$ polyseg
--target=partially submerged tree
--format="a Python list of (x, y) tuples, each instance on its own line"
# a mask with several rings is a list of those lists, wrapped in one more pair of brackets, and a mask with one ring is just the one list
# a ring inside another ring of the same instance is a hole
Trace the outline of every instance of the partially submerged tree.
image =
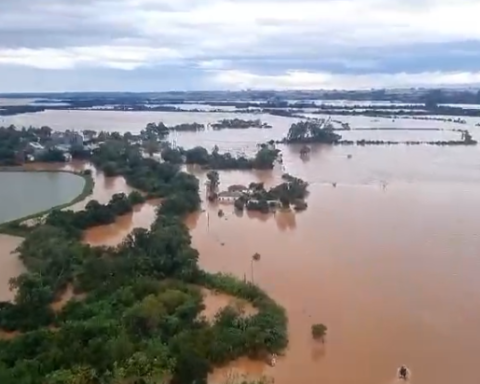
[(313, 338), (317, 340), (322, 340), (320, 341), (324, 342), (326, 334), (327, 334), (327, 328), (324, 324), (319, 323), (319, 324), (313, 324), (311, 330)]
[(324, 127), (322, 123), (314, 121), (300, 121), (300, 122), (292, 124), (285, 140), (286, 143), (300, 143), (298, 144), (316, 143), (333, 144), (337, 142), (341, 139), (341, 136), (337, 134), (329, 127)]

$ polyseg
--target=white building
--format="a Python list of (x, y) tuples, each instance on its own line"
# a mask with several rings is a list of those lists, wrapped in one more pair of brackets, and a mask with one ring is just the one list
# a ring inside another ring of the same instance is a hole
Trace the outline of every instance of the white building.
[(84, 135), (80, 132), (68, 130), (64, 132), (53, 132), (51, 136), (52, 141), (54, 146), (61, 146), (59, 145), (68, 146), (72, 146), (83, 147), (84, 141)]
[(27, 149), (32, 153), (34, 157), (39, 156), (45, 153), (46, 151), (45, 147), (42, 145), (36, 142), (29, 142), (27, 146)]

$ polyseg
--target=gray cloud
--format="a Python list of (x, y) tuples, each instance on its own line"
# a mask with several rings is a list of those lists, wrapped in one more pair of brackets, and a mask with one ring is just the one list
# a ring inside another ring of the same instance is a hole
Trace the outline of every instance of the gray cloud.
[(111, 17), (105, 17), (104, 11), (109, 9), (113, 10), (115, 6), (114, 0), (88, 0), (80, 2), (76, 2), (61, 0), (48, 0), (40, 2), (34, 2), (26, 0), (1, 0), (0, 5), (0, 46), (11, 48), (53, 48), (111, 43), (123, 39), (132, 39), (140, 37), (135, 28), (128, 22), (124, 22)]
[[(151, 71), (168, 69), (171, 77), (180, 75), (174, 68), (181, 70), (183, 78), (214, 78), (227, 79), (222, 73), (236, 74), (240, 71), (261, 75), (280, 76), (291, 71), (306, 71), (335, 73), (408, 72), (452, 70), (475, 71), (477, 67), (476, 52), (480, 38), (480, 29), (474, 17), (480, 10), (480, 4), (472, 0), (461, 0), (455, 3), (448, 0), (228, 0), (50, 0), (0, 0), (0, 77), (7, 73), (19, 73), (33, 67), (31, 73), (48, 73), (49, 78), (55, 78), (55, 71), (62, 69), (95, 76), (96, 70), (106, 78), (104, 70), (111, 70), (115, 76), (128, 70), (132, 83)], [(448, 44), (457, 44), (469, 40), (476, 44), (460, 46), (462, 55), (444, 47)], [(476, 60), (467, 66), (464, 59), (470, 55)], [(430, 52), (433, 59), (429, 61), (426, 52)], [(228, 85), (232, 83), (232, 76), (228, 76)], [(295, 80), (282, 78), (283, 83)], [(257, 81), (257, 77), (242, 77)], [(65, 80), (58, 74), (58, 81)]]

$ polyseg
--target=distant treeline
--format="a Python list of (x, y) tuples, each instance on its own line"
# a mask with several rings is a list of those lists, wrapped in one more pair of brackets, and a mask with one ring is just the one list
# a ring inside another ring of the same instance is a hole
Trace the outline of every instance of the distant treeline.
[(277, 103), (288, 103), (288, 100), (297, 100), (303, 102), (309, 102), (313, 100), (322, 100), (329, 101), (333, 100), (366, 101), (376, 100), (397, 103), (418, 103), (422, 104), (432, 102), (438, 104), (480, 104), (480, 91), (476, 89), (411, 89), (391, 90), (382, 89), (349, 91), (343, 90), (286, 90), (280, 91), (268, 90), (220, 91), (182, 91), (134, 93), (130, 92), (74, 92), (52, 93), (34, 93), (0, 94), (0, 98), (8, 98), (12, 99), (25, 98), (42, 99), (42, 101), (54, 100), (56, 102), (70, 102), (74, 103), (87, 102), (93, 102), (97, 105), (103, 105), (100, 103), (115, 104), (174, 104), (208, 102), (236, 102), (267, 101)]
[[(318, 113), (367, 115), (375, 116), (392, 115), (389, 111), (400, 109), (395, 115), (405, 114), (410, 115), (436, 114), (458, 116), (480, 116), (480, 110), (472, 108), (446, 107), (439, 104), (480, 104), (480, 90), (423, 90), (412, 89), (394, 92), (385, 90), (353, 91), (254, 91), (228, 92), (177, 92), (155, 93), (77, 93), (0, 95), (3, 98), (39, 98), (44, 105), (40, 106), (31, 105), (25, 106), (1, 106), (0, 115), (9, 115), (47, 110), (83, 109), (88, 108), (128, 111), (153, 111), (192, 112), (191, 109), (185, 109), (173, 105), (192, 104), (201, 104), (220, 107), (230, 106), (236, 108), (236, 112), (252, 112), (246, 110), (253, 108), (262, 112), (287, 116), (307, 108), (316, 108)], [(380, 106), (370, 105), (361, 105), (345, 106), (327, 104), (334, 100), (361, 101), (382, 101), (390, 104)], [(192, 111), (200, 112), (225, 112), (221, 109), (207, 110), (200, 108)], [(275, 114), (274, 110), (292, 109), (290, 114)], [(354, 111), (354, 109), (361, 109), (367, 111)], [(63, 103), (68, 105), (57, 105)]]

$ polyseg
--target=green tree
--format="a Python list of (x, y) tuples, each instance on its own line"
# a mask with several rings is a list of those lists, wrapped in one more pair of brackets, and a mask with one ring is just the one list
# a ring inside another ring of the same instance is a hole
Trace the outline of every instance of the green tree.
[(324, 339), (327, 333), (327, 327), (323, 324), (319, 323), (321, 324), (316, 324), (312, 325), (312, 330), (311, 328), (312, 335), (314, 339), (318, 339), (324, 341)]

